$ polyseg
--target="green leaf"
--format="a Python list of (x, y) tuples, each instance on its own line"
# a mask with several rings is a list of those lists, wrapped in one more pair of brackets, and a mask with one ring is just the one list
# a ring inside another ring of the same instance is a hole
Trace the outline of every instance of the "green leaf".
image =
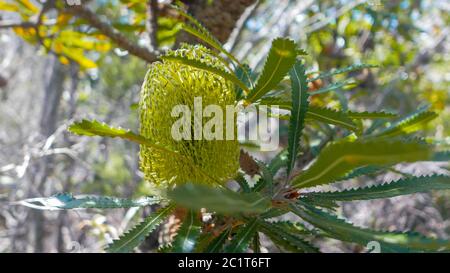
[(226, 247), (226, 248), (225, 252), (232, 253), (242, 253), (248, 248), (251, 241), (254, 235), (257, 231), (258, 226), (258, 222), (257, 218), (253, 218), (255, 219), (250, 220), (245, 226), (241, 227), (230, 243), (230, 245)]
[(263, 212), (269, 208), (271, 204), (269, 200), (257, 193), (238, 193), (225, 188), (216, 188), (209, 186), (189, 183), (176, 187), (173, 191), (168, 192), (168, 196), (174, 200), (177, 203), (185, 207), (193, 209), (198, 209), (205, 208), (211, 211), (222, 213)]
[(310, 95), (316, 95), (325, 93), (333, 91), (354, 83), (355, 82), (351, 79), (345, 79), (347, 80), (340, 81), (327, 85), (327, 86), (314, 91), (309, 92)]
[(424, 107), (402, 119), (396, 122), (389, 127), (383, 130), (374, 136), (378, 137), (391, 137), (403, 134), (408, 134), (416, 131), (422, 128), (424, 124), (425, 124), (434, 119), (438, 116), (435, 112), (426, 111), (428, 108)]
[(278, 153), (271, 161), (268, 167), (268, 169), (272, 174), (272, 176), (275, 176), (279, 169), (285, 166), (286, 166), (288, 159), (288, 153), (287, 149), (284, 149)]
[(310, 106), (306, 115), (307, 119), (312, 119), (330, 124), (336, 125), (347, 129), (355, 132), (359, 134), (361, 132), (361, 128), (356, 124), (348, 116), (345, 112), (332, 110), (333, 109), (311, 106)]
[(122, 198), (99, 196), (90, 196), (76, 197), (69, 193), (60, 193), (51, 197), (43, 198), (34, 198), (22, 200), (16, 203), (16, 204), (25, 206), (36, 209), (47, 210), (79, 209), (94, 208), (104, 209), (111, 208), (121, 208), (142, 207), (158, 203), (160, 199), (156, 197), (147, 197), (134, 200)]
[(166, 207), (159, 210), (153, 214), (149, 216), (142, 222), (121, 236), (106, 248), (106, 251), (112, 253), (124, 253), (132, 251), (136, 247), (147, 237), (149, 233), (153, 231), (156, 227), (164, 221), (167, 216), (171, 213), (175, 206), (174, 205), (170, 205)]
[(352, 242), (365, 246), (372, 241), (380, 243), (382, 252), (414, 252), (433, 251), (450, 250), (450, 241), (438, 239), (428, 238), (422, 235), (415, 233), (386, 232), (382, 231), (376, 231), (355, 226), (336, 216), (310, 206), (305, 203), (299, 201), (299, 204), (290, 204), (291, 211), (299, 216), (306, 221), (325, 232), (329, 236), (343, 241)]
[(112, 127), (104, 123), (99, 122), (95, 120), (91, 121), (84, 119), (80, 122), (76, 122), (69, 126), (68, 130), (73, 133), (78, 135), (91, 136), (98, 136), (115, 138), (116, 137), (120, 138), (140, 144), (150, 146), (156, 149), (162, 150), (176, 154), (175, 152), (172, 152), (161, 146), (154, 143), (140, 135), (134, 133), (127, 129), (119, 128)]
[(275, 88), (288, 72), (296, 61), (297, 51), (295, 42), (289, 39), (283, 38), (277, 38), (272, 42), (272, 46), (269, 52), (269, 54), (264, 65), (263, 71), (259, 77), (255, 87), (251, 90), (246, 99), (249, 104), (255, 102), (267, 93)]
[(267, 222), (262, 220), (258, 222), (262, 232), (266, 234), (274, 243), (289, 251), (293, 252), (308, 253), (317, 253), (320, 251), (315, 247), (308, 242), (304, 240), (290, 230), (286, 230), (283, 226)]
[(254, 235), (253, 240), (252, 248), (255, 254), (256, 253), (261, 253), (261, 249), (259, 233), (257, 231)]
[(76, 122), (69, 126), (69, 131), (76, 134), (80, 135), (91, 136), (97, 136), (110, 137), (114, 138), (117, 137), (143, 145), (148, 146), (161, 151), (165, 153), (169, 156), (174, 157), (182, 161), (186, 164), (190, 166), (211, 179), (211, 181), (217, 181), (208, 174), (204, 172), (205, 171), (195, 164), (189, 159), (179, 153), (179, 152), (170, 150), (158, 144), (154, 143), (150, 140), (142, 136), (125, 129), (112, 127), (104, 123), (101, 123), (95, 120), (93, 121), (85, 120), (85, 119), (80, 122)]
[[(315, 120), (342, 127), (353, 131), (359, 134), (362, 128), (353, 122), (353, 120), (348, 116), (346, 112), (320, 107), (309, 105), (307, 109), (306, 116), (306, 120)], [(276, 105), (283, 109), (292, 111), (291, 101), (280, 98), (271, 98), (264, 98), (261, 100), (261, 104), (268, 105)], [(286, 119), (282, 116), (275, 116), (281, 119)]]
[(397, 114), (393, 113), (386, 112), (382, 111), (374, 112), (370, 112), (366, 111), (362, 112), (348, 111), (347, 114), (348, 117), (354, 119), (375, 119), (382, 118), (389, 119), (397, 117)]
[(194, 250), (201, 232), (201, 223), (199, 214), (193, 210), (189, 210), (189, 211), (183, 223), (179, 229), (172, 245), (173, 249), (173, 252), (180, 253), (189, 253)]
[(258, 164), (260, 171), (261, 177), (251, 190), (254, 192), (262, 192), (263, 190), (269, 194), (270, 195), (274, 194), (273, 193), (273, 188), (274, 184), (273, 177), (272, 173), (270, 172), (265, 163), (258, 160), (255, 162)]
[[(247, 86), (251, 86), (252, 88), (252, 82), (253, 78), (252, 76), (253, 74), (251, 69), (248, 65), (244, 64), (241, 68), (240, 66), (236, 68), (235, 73), (236, 77), (241, 81)], [(236, 91), (236, 99), (239, 100), (243, 97), (244, 93), (243, 95), (244, 90), (242, 88), (238, 87)]]
[(276, 217), (281, 216), (289, 212), (285, 210), (287, 209), (283, 209), (274, 207), (272, 209), (271, 207), (268, 211), (261, 214), (260, 213), (260, 218), (263, 219), (267, 219)]
[(434, 153), (434, 154), (431, 160), (434, 161), (450, 161), (450, 151), (441, 151)]
[(438, 175), (434, 175), (430, 176), (426, 176), (410, 178), (407, 178), (384, 184), (360, 188), (351, 189), (342, 191), (326, 192), (320, 192), (306, 193), (305, 198), (310, 199), (314, 199), (338, 201), (368, 200), (373, 199), (388, 198), (403, 195), (434, 190), (446, 190), (450, 189), (450, 176)]
[(410, 141), (411, 142), (404, 142), (400, 140), (383, 140), (374, 139), (370, 140), (357, 140), (353, 142), (339, 142), (331, 143), (323, 149), (315, 162), (292, 181), (293, 187), (298, 188), (312, 187), (319, 185), (331, 183), (356, 168), (371, 165), (380, 166), (404, 162), (412, 162), (420, 160), (428, 160), (432, 154), (431, 146), (422, 143)]
[(220, 234), (220, 235), (213, 239), (209, 245), (206, 248), (204, 252), (205, 253), (217, 253), (222, 251), (227, 240), (231, 230), (229, 229), (225, 230)]
[(210, 65), (203, 62), (199, 60), (191, 59), (187, 57), (178, 55), (179, 56), (171, 55), (165, 55), (160, 57), (164, 60), (168, 60), (180, 63), (203, 70), (213, 73), (221, 77), (234, 83), (240, 88), (248, 92), (249, 88), (240, 80), (233, 74), (229, 73), (224, 70)]
[[(198, 38), (220, 52), (227, 56), (231, 60), (236, 63), (239, 67), (244, 68), (244, 67), (231, 53), (224, 49), (221, 43), (197, 20), (192, 16), (184, 11), (180, 8), (176, 6), (172, 5), (172, 7), (178, 11), (180, 15), (187, 19), (191, 24), (183, 24), (182, 27), (183, 30)], [(247, 78), (250, 80), (249, 74), (247, 74)]]
[(291, 172), (294, 167), (300, 144), (300, 139), (304, 126), (306, 114), (308, 107), (308, 99), (309, 95), (307, 91), (305, 68), (301, 62), (297, 62), (290, 71), (290, 76), (292, 88), (292, 107), (290, 119), (289, 123), (288, 146), (287, 175), (289, 176)]
[(356, 178), (361, 176), (370, 175), (374, 174), (384, 169), (383, 168), (383, 167), (376, 166), (372, 166), (368, 165), (370, 166), (366, 166), (358, 168), (357, 168), (351, 171), (344, 176), (341, 177), (336, 180), (337, 181), (342, 181), (351, 179)]
[(355, 65), (350, 65), (350, 66), (338, 69), (334, 69), (330, 71), (322, 73), (321, 73), (315, 77), (309, 79), (306, 81), (311, 82), (316, 81), (316, 80), (325, 78), (344, 73), (351, 72), (367, 68), (372, 68), (377, 67), (377, 65), (365, 64), (353, 64)]
[(250, 187), (244, 176), (242, 174), (238, 174), (235, 180), (239, 185), (241, 189), (244, 193), (250, 193), (251, 191)]

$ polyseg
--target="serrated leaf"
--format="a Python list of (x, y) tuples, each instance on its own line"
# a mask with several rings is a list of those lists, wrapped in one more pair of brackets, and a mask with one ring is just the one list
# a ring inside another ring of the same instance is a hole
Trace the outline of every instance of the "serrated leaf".
[(60, 193), (51, 197), (26, 199), (15, 203), (16, 204), (25, 206), (36, 209), (45, 210), (79, 209), (94, 208), (104, 209), (109, 208), (126, 208), (147, 206), (158, 203), (161, 200), (157, 197), (147, 197), (135, 200), (122, 198), (99, 196), (88, 196), (76, 197), (69, 193)]
[(370, 140), (357, 140), (353, 142), (339, 142), (331, 143), (324, 148), (314, 163), (309, 168), (293, 179), (292, 184), (294, 188), (300, 188), (311, 187), (331, 183), (335, 181), (353, 169), (369, 165), (376, 166), (380, 166), (404, 162), (412, 162), (420, 160), (428, 160), (432, 154), (432, 150), (430, 146), (422, 143), (410, 141), (411, 142), (404, 142), (400, 140), (385, 140), (374, 139)]
[(304, 126), (306, 114), (308, 107), (308, 99), (309, 95), (307, 89), (305, 69), (304, 65), (300, 62), (297, 62), (292, 68), (289, 73), (291, 81), (292, 89), (292, 107), (289, 124), (288, 144), (287, 175), (289, 176), (294, 167), (300, 144), (300, 139)]
[(351, 72), (367, 68), (372, 68), (377, 67), (377, 65), (367, 64), (355, 64), (343, 68), (335, 69), (332, 70), (327, 72), (321, 73), (318, 75), (314, 77), (307, 80), (309, 82), (311, 82), (316, 81), (316, 80), (325, 78), (344, 73)]
[(179, 229), (172, 245), (173, 252), (178, 253), (189, 253), (194, 250), (201, 232), (201, 223), (199, 215), (193, 210), (189, 210), (189, 211), (185, 218), (183, 223)]
[(289, 251), (293, 252), (308, 253), (317, 253), (320, 251), (315, 247), (308, 242), (304, 240), (290, 230), (289, 231), (285, 230), (282, 226), (267, 222), (262, 220), (258, 222), (262, 232), (266, 234), (274, 243)]
[(388, 232), (371, 230), (355, 226), (336, 216), (325, 212), (299, 201), (299, 204), (290, 204), (291, 211), (306, 221), (325, 232), (331, 237), (344, 241), (357, 243), (361, 245), (366, 246), (369, 242), (374, 241), (380, 244), (382, 252), (412, 252), (435, 251), (446, 250), (450, 249), (450, 241), (438, 239), (428, 238), (422, 235), (415, 233)]
[(125, 129), (112, 127), (104, 123), (101, 123), (95, 120), (91, 121), (85, 119), (80, 122), (76, 122), (69, 126), (69, 131), (75, 134), (89, 136), (97, 136), (110, 137), (114, 138), (117, 137), (143, 145), (148, 146), (161, 151), (165, 153), (169, 156), (173, 156), (175, 158), (182, 161), (194, 168), (199, 172), (204, 174), (206, 178), (207, 176), (213, 181), (217, 181), (189, 159), (179, 153), (179, 152), (170, 150), (158, 144), (154, 143), (150, 140), (140, 135)]
[(255, 102), (267, 93), (275, 88), (288, 72), (296, 61), (297, 51), (295, 42), (289, 39), (283, 38), (276, 38), (273, 42), (261, 74), (258, 79), (255, 87), (251, 90), (246, 99), (249, 104)]
[(173, 190), (168, 192), (168, 196), (174, 200), (177, 203), (185, 207), (192, 209), (198, 209), (205, 208), (212, 211), (220, 213), (228, 213), (255, 212), (253, 213), (263, 212), (270, 207), (270, 201), (266, 198), (257, 193), (238, 193), (225, 188), (216, 188), (209, 186), (189, 183), (187, 184), (178, 186)]
[(258, 220), (259, 219), (255, 218), (246, 223), (245, 226), (241, 227), (228, 246), (226, 247), (225, 252), (232, 253), (241, 253), (247, 250), (254, 235), (257, 231), (258, 225)]
[[(241, 81), (247, 86), (254, 87), (252, 86), (253, 76), (252, 78), (253, 73), (251, 69), (248, 65), (244, 64), (242, 67), (240, 66), (236, 68), (235, 73), (236, 77)], [(244, 90), (242, 88), (238, 87), (236, 90), (236, 99), (239, 100), (246, 94), (244, 94)]]
[(351, 171), (344, 176), (341, 177), (336, 180), (336, 181), (340, 181), (347, 180), (362, 176), (375, 174), (376, 173), (384, 169), (383, 168), (383, 167), (376, 166), (372, 166), (368, 165), (370, 166), (366, 166), (358, 168), (357, 168)]
[(425, 176), (421, 177), (407, 178), (384, 184), (360, 188), (356, 188), (347, 190), (330, 192), (322, 192), (306, 193), (305, 196), (308, 199), (314, 199), (338, 201), (368, 200), (373, 199), (388, 198), (403, 195), (434, 190), (446, 190), (450, 189), (450, 176), (438, 175), (431, 176)]
[(317, 90), (309, 92), (310, 95), (316, 95), (325, 93), (333, 91), (344, 87), (348, 85), (353, 84), (354, 81), (351, 79), (346, 79), (346, 80), (335, 82)]
[[(315, 120), (342, 127), (353, 131), (359, 134), (362, 128), (355, 123), (347, 114), (347, 112), (340, 111), (332, 109), (308, 105), (306, 115), (306, 120)], [(292, 109), (291, 102), (288, 100), (280, 98), (273, 97), (271, 98), (265, 98), (261, 100), (261, 104), (268, 105), (276, 105), (282, 109), (289, 110), (292, 114)], [(271, 115), (278, 118), (283, 119), (287, 119), (285, 116), (281, 116)], [(288, 118), (290, 121), (290, 113)]]
[(172, 211), (176, 207), (171, 204), (166, 207), (159, 210), (153, 214), (149, 216), (142, 222), (121, 236), (106, 248), (106, 251), (112, 253), (124, 253), (132, 251), (136, 247), (147, 237), (149, 233), (153, 231)]
[(393, 113), (385, 112), (384, 111), (370, 112), (366, 111), (362, 112), (351, 111), (347, 111), (347, 115), (349, 118), (356, 119), (379, 119), (377, 118), (389, 119), (397, 117), (397, 114)]
[(374, 136), (378, 137), (391, 137), (403, 134), (408, 134), (416, 131), (422, 128), (423, 125), (434, 119), (438, 116), (435, 112), (427, 111), (427, 107), (424, 107), (402, 119), (396, 122), (389, 127), (383, 130)]
[(273, 207), (274, 208), (270, 208), (268, 211), (261, 214), (260, 213), (260, 218), (263, 219), (267, 219), (276, 217), (281, 216), (289, 212), (284, 209)]
[(210, 65), (203, 62), (199, 60), (192, 59), (182, 56), (169, 55), (165, 55), (160, 57), (164, 60), (168, 60), (180, 63), (203, 70), (213, 73), (221, 77), (234, 83), (240, 88), (248, 92), (249, 88), (240, 80), (233, 74), (229, 73), (224, 70)]
[(267, 193), (271, 196), (273, 193), (273, 189), (274, 183), (272, 174), (267, 167), (264, 162), (258, 161), (257, 160), (258, 167), (259, 165), (261, 177), (251, 190), (254, 192), (263, 192)]
[(247, 193), (251, 192), (251, 190), (249, 185), (244, 176), (240, 174), (239, 173), (235, 179), (235, 180), (239, 185), (242, 191), (242, 192)]
[[(180, 15), (187, 19), (191, 24), (191, 25), (186, 24), (182, 24), (181, 28), (192, 35), (198, 38), (220, 52), (227, 56), (230, 60), (234, 62), (240, 67), (244, 70), (244, 67), (231, 53), (224, 49), (221, 43), (210, 33), (206, 27), (205, 27), (197, 20), (192, 16), (176, 6), (172, 5), (172, 7), (178, 11)], [(247, 73), (246, 75), (249, 81), (250, 79)]]
[(434, 152), (432, 159), (430, 160), (435, 161), (450, 161), (450, 151), (440, 151), (435, 153)]
[(361, 128), (356, 124), (348, 116), (345, 112), (333, 110), (332, 109), (313, 106), (310, 106), (306, 115), (306, 119), (312, 119), (330, 124), (336, 125), (347, 129), (355, 132), (359, 134), (361, 132)]
[(259, 234), (260, 233), (256, 232), (253, 237), (252, 248), (254, 253), (261, 253), (261, 247)]
[(272, 176), (275, 176), (278, 171), (284, 166), (286, 166), (288, 158), (288, 153), (287, 149), (284, 149), (278, 153), (271, 161), (268, 167), (268, 169), (272, 174)]
[(226, 230), (224, 230), (220, 235), (213, 239), (209, 245), (206, 248), (204, 252), (205, 253), (217, 253), (222, 251), (230, 233), (230, 230), (228, 229)]
[(153, 148), (166, 151), (171, 152), (165, 148), (152, 142), (144, 137), (134, 133), (127, 129), (119, 128), (112, 127), (104, 123), (94, 120), (92, 121), (84, 119), (79, 122), (75, 122), (69, 126), (68, 130), (73, 133), (78, 135), (89, 136), (98, 136), (116, 138), (120, 138), (140, 144), (150, 146)]

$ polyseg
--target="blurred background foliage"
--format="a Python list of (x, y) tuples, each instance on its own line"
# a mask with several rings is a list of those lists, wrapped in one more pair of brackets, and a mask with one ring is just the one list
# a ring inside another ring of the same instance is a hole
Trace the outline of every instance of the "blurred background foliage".
[[(113, 210), (102, 216), (95, 210), (76, 212), (35, 212), (9, 204), (24, 198), (50, 195), (63, 191), (126, 197), (147, 195), (152, 192), (151, 185), (145, 182), (138, 168), (138, 145), (117, 140), (81, 138), (67, 134), (66, 127), (72, 120), (87, 117), (137, 130), (139, 125), (137, 107), (139, 92), (148, 64), (156, 59), (157, 52), (177, 47), (181, 41), (196, 42), (180, 31), (180, 17), (169, 7), (170, 1), (107, 0), (81, 1), (81, 5), (68, 5), (77, 1), (0, 0), (0, 252), (42, 252), (99, 251), (104, 244), (149, 210)], [(292, 36), (308, 53), (306, 60), (311, 74), (357, 63), (371, 63), (379, 67), (350, 73), (354, 81), (320, 99), (312, 97), (312, 104), (361, 111), (387, 110), (404, 114), (428, 103), (440, 116), (424, 128), (427, 137), (448, 147), (450, 143), (449, 41), (450, 3), (446, 1), (418, 0), (367, 0), (311, 1), (281, 0), (197, 1), (182, 1), (194, 15), (213, 31), (239, 59), (253, 67), (261, 67), (273, 39), (279, 36)], [(435, 193), (396, 198), (385, 201), (358, 202), (344, 207), (342, 213), (356, 223), (377, 228), (413, 229), (448, 237), (450, 233), (449, 194)], [(142, 251), (152, 250), (170, 234), (171, 225), (176, 225), (176, 219), (151, 236)], [(361, 251), (352, 246), (323, 242), (323, 251)], [(342, 79), (336, 76), (329, 79), (313, 81), (309, 87), (313, 90)], [(423, 172), (448, 172), (448, 161), (442, 165), (421, 167)], [(374, 180), (389, 181), (396, 177), (393, 172), (389, 177), (374, 177)], [(402, 172), (421, 172), (416, 167)], [(309, 130), (323, 129), (318, 123)], [(287, 134), (286, 126), (280, 132)], [(255, 155), (263, 159), (266, 155)]]

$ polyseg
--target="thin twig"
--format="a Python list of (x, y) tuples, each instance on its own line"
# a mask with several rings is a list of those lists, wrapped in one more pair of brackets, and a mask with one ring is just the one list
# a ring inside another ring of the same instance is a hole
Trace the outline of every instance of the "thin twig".
[(128, 51), (129, 53), (146, 61), (151, 63), (157, 60), (157, 54), (145, 48), (138, 45), (134, 44), (121, 33), (117, 30), (112, 27), (109, 23), (104, 22), (93, 12), (87, 8), (81, 6), (72, 6), (65, 9), (64, 8), (64, 12), (68, 13), (83, 19), (87, 21), (89, 25), (99, 30), (103, 34), (108, 37), (121, 48)]

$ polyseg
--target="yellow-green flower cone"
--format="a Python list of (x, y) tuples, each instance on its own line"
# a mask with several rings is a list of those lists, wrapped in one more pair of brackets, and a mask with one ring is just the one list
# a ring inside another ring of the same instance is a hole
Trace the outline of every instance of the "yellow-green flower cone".
[[(140, 150), (140, 166), (145, 175), (145, 179), (158, 185), (164, 186), (189, 182), (213, 184), (222, 183), (234, 177), (238, 169), (239, 147), (236, 137), (232, 140), (203, 140), (194, 140), (193, 133), (191, 140), (182, 140), (178, 141), (173, 138), (171, 132), (172, 126), (180, 117), (171, 117), (172, 109), (178, 105), (186, 105), (194, 114), (194, 98), (202, 97), (203, 110), (207, 105), (218, 105), (224, 113), (224, 126), (225, 128), (226, 105), (235, 105), (235, 94), (232, 83), (212, 73), (168, 60), (152, 64), (147, 74), (141, 90), (140, 109), (141, 135), (183, 156), (187, 160), (181, 160), (175, 156), (147, 146), (141, 145)], [(205, 48), (201, 46), (185, 46), (176, 51), (172, 51), (167, 54), (186, 56), (191, 59), (195, 59), (216, 67), (223, 69), (223, 64)], [(203, 118), (203, 126), (211, 118)], [(234, 133), (238, 132), (234, 121)], [(193, 125), (193, 116), (191, 120)]]

